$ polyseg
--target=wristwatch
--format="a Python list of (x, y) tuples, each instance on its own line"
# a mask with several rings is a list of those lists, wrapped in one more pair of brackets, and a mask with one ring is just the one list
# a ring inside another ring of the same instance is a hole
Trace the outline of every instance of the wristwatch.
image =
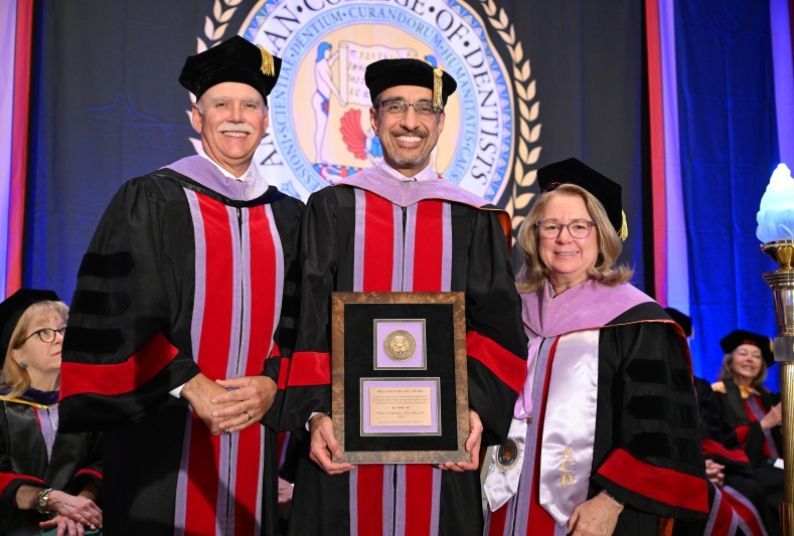
[(49, 499), (50, 493), (54, 491), (51, 487), (40, 491), (37, 496), (36, 504), (36, 508), (37, 512), (43, 515), (51, 514), (49, 507)]

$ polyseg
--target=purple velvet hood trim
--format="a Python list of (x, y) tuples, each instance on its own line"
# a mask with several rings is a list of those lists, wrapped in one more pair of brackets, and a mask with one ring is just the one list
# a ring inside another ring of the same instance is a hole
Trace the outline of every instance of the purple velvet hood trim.
[(491, 203), (457, 185), (445, 180), (402, 181), (394, 177), (377, 165), (359, 172), (344, 180), (338, 182), (333, 186), (354, 186), (371, 192), (387, 199), (398, 206), (407, 207), (423, 200), (432, 199), (440, 199), (460, 203), (476, 208), (481, 208)]
[(552, 337), (576, 331), (601, 328), (626, 311), (642, 303), (653, 302), (652, 298), (628, 283), (610, 287), (593, 280), (589, 280), (583, 284), (568, 290), (554, 298), (551, 283), (546, 281), (543, 288), (533, 292), (521, 293), (523, 322), (532, 333), (544, 337)]
[(235, 201), (248, 201), (258, 198), (266, 192), (269, 186), (265, 179), (255, 171), (253, 175), (255, 180), (239, 181), (224, 176), (215, 165), (206, 158), (198, 155), (193, 155), (179, 160), (164, 167), (183, 175), (213, 191)]

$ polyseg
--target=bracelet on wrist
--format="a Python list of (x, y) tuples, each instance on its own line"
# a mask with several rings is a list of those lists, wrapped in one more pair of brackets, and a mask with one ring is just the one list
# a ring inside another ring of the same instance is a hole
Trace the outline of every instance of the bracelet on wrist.
[(51, 513), (49, 506), (49, 500), (50, 494), (55, 490), (52, 488), (41, 489), (37, 495), (35, 506), (37, 512), (43, 515), (47, 515)]

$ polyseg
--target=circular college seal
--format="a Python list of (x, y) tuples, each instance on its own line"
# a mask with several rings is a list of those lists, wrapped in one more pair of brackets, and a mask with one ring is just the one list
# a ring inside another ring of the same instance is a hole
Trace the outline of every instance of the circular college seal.
[(408, 331), (402, 330), (395, 330), (388, 334), (384, 341), (384, 350), (388, 357), (396, 361), (403, 361), (408, 359), (414, 355), (416, 348), (416, 342), (414, 338)]
[[(216, 0), (198, 40), (198, 52), (236, 33), (283, 59), (279, 81), (269, 98), (270, 126), (254, 158), (266, 179), (286, 193), (304, 199), (314, 191), (382, 161), (383, 150), (370, 121), (371, 99), (363, 80), (367, 64), (383, 58), (416, 57), (449, 72), (458, 81), (458, 90), (447, 102), (444, 132), (431, 156), (432, 168), (446, 179), (503, 207), (516, 216), (528, 206), (535, 174), (532, 168), (540, 154), (538, 108), (529, 62), (507, 13), (490, 0), (480, 0), (482, 14), (465, 2), (454, 0), (426, 0), (419, 2), (397, 0), (260, 0), (248, 12), (238, 0)], [(200, 140), (192, 140), (198, 152)], [(490, 39), (496, 35), (498, 48)]]

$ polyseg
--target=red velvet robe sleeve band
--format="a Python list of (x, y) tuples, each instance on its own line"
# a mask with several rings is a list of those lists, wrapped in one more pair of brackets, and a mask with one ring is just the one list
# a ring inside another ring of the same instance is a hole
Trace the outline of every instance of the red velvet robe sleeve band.
[(632, 502), (635, 506), (646, 502), (649, 511), (656, 511), (659, 515), (686, 518), (686, 512), (708, 513), (708, 492), (703, 479), (675, 470), (652, 465), (637, 458), (621, 447), (613, 451), (599, 468), (593, 479), (616, 498)]
[(330, 386), (331, 376), (331, 371), (330, 354), (327, 352), (319, 352), (301, 351), (294, 353), (291, 359), (287, 383), (291, 387), (316, 386)]
[(475, 331), (468, 331), (466, 338), (466, 346), (467, 354), (481, 363), (512, 390), (517, 393), (522, 389), (526, 372), (526, 360), (512, 353), (493, 340)]
[(0, 472), (0, 496), (4, 495), (12, 491), (15, 495), (17, 488), (23, 484), (27, 484), (40, 487), (46, 485), (45, 481), (39, 478), (29, 475), (13, 473), (14, 472)]
[(717, 460), (724, 460), (736, 463), (749, 463), (749, 459), (744, 451), (740, 448), (730, 449), (723, 444), (713, 439), (702, 439), (701, 444), (705, 457)]
[(61, 400), (70, 396), (87, 393), (99, 394), (108, 396), (124, 394), (140, 388), (154, 377), (180, 353), (165, 337), (162, 333), (159, 333), (122, 362), (109, 364), (90, 364), (71, 362), (64, 362), (61, 370), (64, 387), (60, 391)]

